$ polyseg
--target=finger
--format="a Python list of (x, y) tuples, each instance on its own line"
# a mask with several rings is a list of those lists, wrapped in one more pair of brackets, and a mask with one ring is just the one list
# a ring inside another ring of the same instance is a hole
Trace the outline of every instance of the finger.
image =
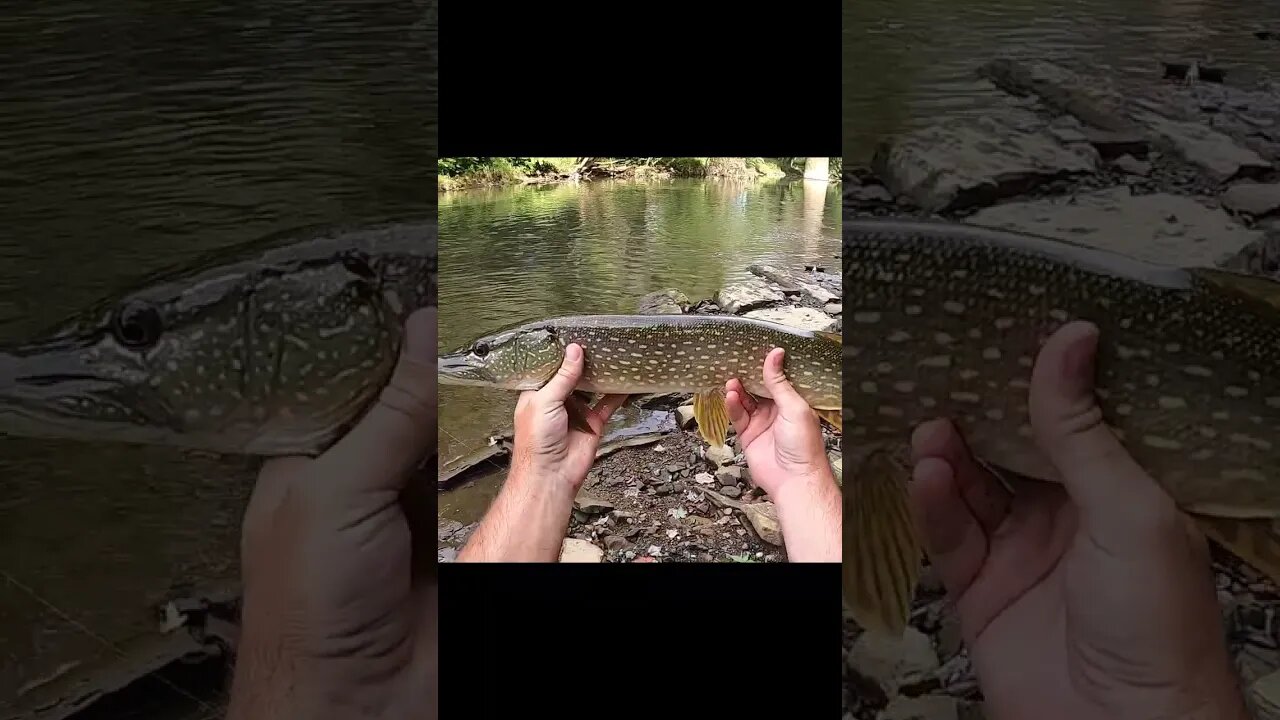
[(377, 402), (355, 427), (326, 453), (323, 460), (342, 468), (338, 476), (364, 490), (402, 490), (409, 472), (423, 459), (435, 454), (437, 437), (436, 368), (436, 340), (437, 328), (435, 307), (414, 313), (407, 323), (403, 352), (390, 380), (383, 390)]
[(746, 411), (748, 415), (754, 415), (758, 408), (759, 402), (750, 392), (746, 391), (740, 380), (735, 377), (729, 381), (728, 387), (738, 392), (741, 405)]
[(731, 384), (736, 381), (731, 381), (727, 387), (725, 396), (726, 406), (730, 421), (739, 437), (743, 435), (750, 422), (750, 414), (745, 407), (743, 400), (744, 394), (740, 389), (733, 389)]
[(763, 378), (764, 384), (770, 395), (781, 411), (789, 415), (800, 412), (812, 412), (811, 408), (795, 390), (791, 383), (786, 378), (783, 368), (785, 352), (782, 348), (774, 348), (766, 357), (763, 370)]
[(589, 422), (597, 435), (601, 433), (611, 417), (626, 401), (629, 396), (628, 394), (609, 394), (599, 398), (588, 415)]
[(913, 480), (909, 485), (909, 498), (915, 523), (932, 565), (936, 568), (941, 581), (952, 598), (958, 598), (965, 593), (985, 562), (988, 546), (986, 534), (962, 498), (951, 466), (941, 458), (929, 457), (917, 462), (913, 471)]
[(1012, 497), (1002, 484), (975, 460), (966, 442), (953, 424), (946, 420), (937, 420), (918, 425), (912, 436), (912, 461), (919, 462), (927, 458), (937, 458), (943, 460), (953, 469), (955, 481), (962, 499), (985, 532), (990, 535), (1003, 522), (1008, 514)]
[(537, 392), (543, 397), (550, 399), (562, 401), (569, 397), (574, 390), (583, 372), (584, 366), (584, 356), (581, 346), (575, 343), (570, 343), (565, 349), (564, 357), (561, 367), (553, 377)]
[(1174, 509), (1172, 502), (1134, 460), (1105, 422), (1094, 392), (1094, 378), (1098, 331), (1091, 323), (1077, 322), (1062, 327), (1050, 337), (1041, 350), (1033, 368), (1029, 402), (1029, 409), (1038, 444), (1058, 471), (1068, 493), (1081, 512), (1082, 521), (1087, 525), (1099, 521), (1118, 529), (1130, 522), (1140, 513), (1167, 515)]

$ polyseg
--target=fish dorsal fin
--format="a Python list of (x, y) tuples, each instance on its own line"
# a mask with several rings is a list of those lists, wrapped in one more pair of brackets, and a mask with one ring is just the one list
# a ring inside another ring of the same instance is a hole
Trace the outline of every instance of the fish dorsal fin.
[(843, 594), (856, 622), (868, 631), (898, 637), (905, 631), (924, 555), (909, 508), (907, 484), (909, 471), (894, 461), (887, 450), (877, 450), (865, 460), (848, 483), (842, 483), (844, 525), (842, 558)]
[(694, 413), (701, 436), (710, 444), (714, 446), (724, 446), (730, 422), (727, 408), (724, 387), (701, 391), (694, 396)]
[(814, 335), (819, 338), (834, 343), (838, 345), (842, 345), (842, 334), (824, 331), (814, 331)]
[(1187, 269), (1189, 272), (1222, 289), (1240, 294), (1269, 305), (1280, 310), (1280, 282), (1261, 275), (1217, 268), (1203, 267)]

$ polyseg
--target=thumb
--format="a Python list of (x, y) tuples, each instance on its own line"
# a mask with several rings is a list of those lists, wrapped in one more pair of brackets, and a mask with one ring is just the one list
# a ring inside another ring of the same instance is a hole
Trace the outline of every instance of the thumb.
[(362, 489), (379, 490), (398, 490), (403, 487), (410, 471), (436, 451), (437, 402), (436, 361), (437, 314), (435, 307), (416, 312), (406, 323), (404, 348), (396, 368), (376, 403), (354, 428), (326, 453), (325, 460), (345, 469), (343, 475)]
[(1159, 511), (1173, 504), (1154, 482), (1125, 449), (1117, 436), (1106, 424), (1094, 392), (1096, 357), (1099, 333), (1095, 326), (1086, 322), (1074, 322), (1062, 327), (1050, 337), (1041, 350), (1033, 369), (1029, 401), (1030, 418), (1040, 447), (1058, 471), (1068, 493), (1086, 520), (1115, 521), (1121, 527), (1144, 509)]
[(571, 343), (565, 349), (564, 358), (561, 366), (557, 373), (537, 392), (542, 396), (563, 402), (572, 393), (583, 373), (585, 363), (582, 349), (577, 343)]
[(812, 411), (810, 407), (796, 391), (785, 375), (783, 368), (785, 352), (782, 348), (773, 348), (766, 357), (763, 369), (763, 382), (765, 387), (781, 412), (789, 417), (795, 417), (795, 413)]

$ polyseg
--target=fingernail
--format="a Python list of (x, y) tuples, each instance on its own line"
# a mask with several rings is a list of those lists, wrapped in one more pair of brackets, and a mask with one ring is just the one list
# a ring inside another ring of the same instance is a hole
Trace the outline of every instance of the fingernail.
[(576, 344), (570, 344), (566, 350), (566, 355), (567, 359), (573, 362), (576, 362), (582, 358), (582, 349)]

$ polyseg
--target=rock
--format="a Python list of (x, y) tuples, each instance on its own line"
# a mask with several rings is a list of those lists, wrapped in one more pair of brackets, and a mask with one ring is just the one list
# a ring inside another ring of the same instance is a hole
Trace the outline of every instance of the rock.
[(695, 422), (694, 406), (691, 404), (676, 407), (676, 415), (678, 424), (681, 429), (687, 429), (693, 426)]
[(588, 541), (572, 538), (567, 538), (563, 541), (559, 562), (598, 563), (602, 561), (604, 553), (600, 548)]
[(1236, 212), (1247, 213), (1255, 217), (1264, 217), (1280, 211), (1280, 183), (1241, 183), (1231, 186), (1222, 196), (1222, 202), (1225, 207)]
[(675, 289), (665, 289), (660, 291), (650, 293), (641, 298), (638, 305), (638, 313), (643, 314), (682, 314), (689, 308), (691, 304), (687, 296)]
[(958, 701), (954, 698), (944, 695), (926, 695), (917, 697), (898, 697), (891, 701), (877, 716), (878, 720), (959, 720), (958, 709)]
[(1280, 720), (1280, 671), (1276, 671), (1255, 680), (1249, 687), (1248, 694), (1251, 702), (1257, 713), (1255, 717), (1259, 720)]
[(605, 548), (610, 551), (617, 552), (626, 549), (630, 544), (624, 537), (613, 535), (606, 535), (603, 540)]
[(1162, 193), (1133, 196), (1127, 188), (1121, 187), (1063, 198), (1008, 203), (982, 210), (967, 219), (974, 224), (1020, 230), (1090, 245), (1155, 262), (1184, 266), (1214, 266), (1261, 236), (1260, 232), (1246, 228), (1221, 209), (1210, 208), (1190, 197)]
[(455, 562), (459, 552), (456, 548), (450, 547), (439, 548), (438, 557), (438, 562)]
[(1252, 273), (1268, 275), (1280, 280), (1280, 228), (1272, 230), (1266, 230), (1261, 238), (1251, 242), (1222, 264), (1224, 268)]
[(772, 322), (803, 330), (816, 331), (832, 331), (837, 325), (836, 320), (822, 312), (811, 308), (794, 306), (753, 310), (745, 313), (744, 317)]
[(1098, 153), (1088, 145), (1065, 145), (1046, 130), (1046, 122), (1028, 110), (1009, 108), (982, 117), (957, 117), (898, 137), (879, 147), (874, 161), (878, 173), (894, 193), (906, 196), (926, 212), (938, 212), (988, 205), (998, 200), (1026, 192), (1046, 182), (1073, 175), (1094, 172), (1098, 163)]
[(579, 492), (574, 501), (575, 508), (589, 514), (597, 514), (607, 512), (614, 509), (614, 504), (606, 500), (594, 498)]
[(688, 486), (686, 482), (682, 480), (672, 482), (674, 492), (678, 493), (682, 493), (687, 491)]
[(937, 669), (939, 662), (928, 637), (913, 627), (908, 626), (900, 638), (865, 632), (858, 637), (849, 653), (848, 664), (850, 671), (878, 687), (886, 698), (891, 699), (897, 696), (901, 686)]
[(1215, 182), (1224, 182), (1241, 177), (1256, 177), (1271, 169), (1271, 164), (1251, 149), (1239, 145), (1228, 136), (1204, 124), (1175, 120), (1150, 112), (1142, 112), (1137, 115), (1139, 119), (1190, 163), (1196, 166), (1207, 176)]
[(720, 492), (725, 496), (731, 498), (737, 498), (741, 496), (741, 489), (736, 486), (726, 486), (721, 488)]
[(732, 461), (734, 454), (733, 450), (727, 446), (708, 446), (705, 452), (705, 458), (717, 466), (722, 466)]
[(837, 451), (830, 451), (826, 454), (836, 480), (837, 484), (842, 485), (842, 454)]
[(878, 204), (890, 204), (894, 202), (894, 195), (881, 185), (867, 185), (865, 186), (851, 186), (844, 194), (845, 199), (855, 204), (873, 205)]
[(718, 468), (715, 475), (720, 484), (725, 486), (736, 485), (741, 479), (742, 467), (734, 465), (729, 465)]
[(438, 541), (443, 542), (448, 541), (452, 535), (464, 527), (462, 523), (452, 520), (440, 520), (438, 526)]
[(978, 702), (965, 702), (961, 701), (959, 705), (958, 712), (958, 720), (986, 720), (982, 703)]
[(673, 475), (680, 473), (684, 468), (684, 466), (679, 464), (669, 464), (665, 466), (665, 470)]
[(937, 634), (938, 646), (938, 655), (943, 661), (948, 660), (958, 654), (963, 646), (963, 641), (959, 616), (953, 612), (948, 612), (943, 615)]
[(838, 302), (832, 302), (824, 305), (823, 310), (826, 313), (830, 315), (838, 315), (842, 314), (842, 303)]
[(1119, 169), (1131, 175), (1146, 176), (1150, 174), (1151, 170), (1151, 163), (1148, 161), (1139, 160), (1128, 154), (1124, 154), (1113, 161), (1113, 165)]
[(1101, 159), (1111, 161), (1127, 155), (1136, 158), (1147, 158), (1150, 152), (1148, 140), (1140, 134), (1135, 132), (1118, 132), (1089, 129), (1084, 132), (1088, 143), (1098, 152)]
[(783, 539), (776, 512), (776, 508), (772, 502), (763, 502), (743, 505), (741, 510), (759, 537), (765, 542), (775, 546), (783, 547)]
[(701, 472), (694, 476), (695, 482), (702, 485), (714, 485), (716, 481), (714, 477), (709, 473)]
[(715, 296), (715, 302), (728, 313), (736, 314), (772, 303), (784, 301), (784, 295), (762, 281), (751, 279), (736, 284), (730, 285), (718, 291)]
[(668, 482), (669, 483), (662, 483), (655, 488), (655, 493), (660, 496), (670, 495), (674, 490), (673, 484)]

